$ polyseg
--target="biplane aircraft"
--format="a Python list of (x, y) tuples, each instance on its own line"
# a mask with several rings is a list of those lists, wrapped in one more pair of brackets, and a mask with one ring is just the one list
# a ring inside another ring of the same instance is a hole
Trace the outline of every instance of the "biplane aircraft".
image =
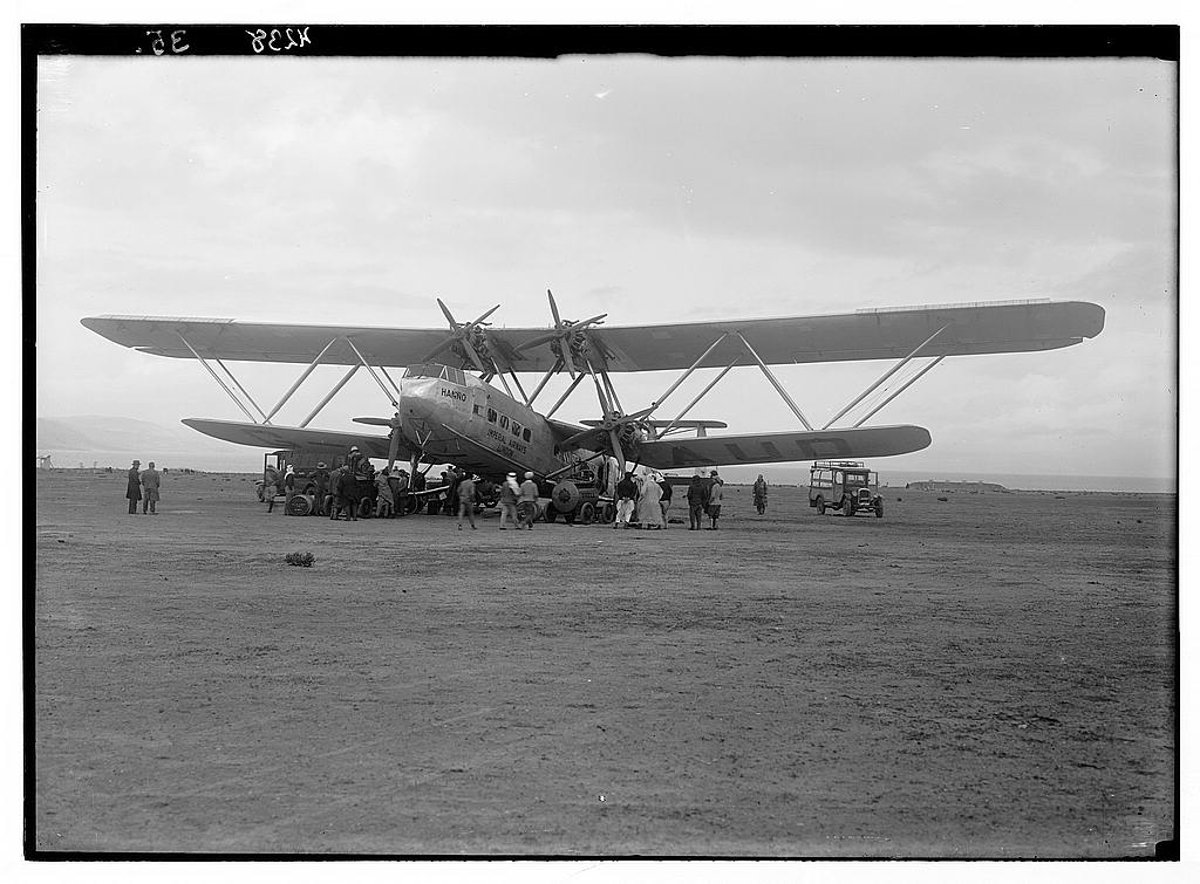
[[(544, 486), (568, 486), (574, 477), (607, 471), (606, 484), (631, 464), (664, 470), (723, 465), (884, 457), (917, 451), (931, 444), (929, 431), (914, 425), (863, 425), (947, 356), (1038, 351), (1072, 346), (1101, 332), (1106, 314), (1099, 305), (1083, 302), (1029, 301), (865, 310), (849, 314), (628, 326), (604, 326), (605, 313), (578, 321), (562, 319), (553, 295), (548, 292), (553, 327), (493, 329), (487, 321), (499, 304), (470, 322), (459, 322), (439, 298), (450, 330), (268, 324), (223, 319), (105, 316), (82, 318), (82, 325), (119, 344), (157, 356), (195, 358), (239, 407), (247, 421), (188, 418), (183, 423), (207, 435), (243, 445), (272, 448), (357, 446), (370, 457), (430, 464), (447, 462), (487, 478), (531, 470)], [(738, 367), (759, 369), (797, 418), (800, 428), (770, 433), (708, 435), (708, 429), (726, 429), (722, 421), (686, 419), (688, 414), (721, 380)], [(887, 371), (822, 426), (815, 428), (770, 368), (774, 365), (857, 360), (897, 360)], [(387, 435), (312, 428), (317, 415), (360, 369), (365, 369), (389, 401), (391, 416), (354, 419), (388, 429)], [(268, 411), (260, 407), (229, 369), (225, 362), (281, 362), (305, 365), (295, 382)], [(348, 366), (345, 373), (298, 426), (272, 422), (281, 409), (320, 364)], [(627, 412), (611, 379), (619, 372), (673, 371), (682, 373), (650, 405)], [(601, 417), (577, 425), (553, 417), (566, 400), (585, 381), (595, 389)], [(697, 371), (719, 369), (709, 384), (671, 419), (657, 416), (667, 398)], [(567, 371), (571, 386), (542, 414), (534, 406), (550, 378)], [(519, 376), (542, 375), (528, 395)], [(397, 380), (389, 370), (404, 369)]]

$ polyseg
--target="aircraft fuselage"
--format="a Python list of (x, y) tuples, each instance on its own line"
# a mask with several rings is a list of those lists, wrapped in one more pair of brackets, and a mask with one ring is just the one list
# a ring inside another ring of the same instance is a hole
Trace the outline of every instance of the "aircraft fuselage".
[(567, 465), (589, 458), (594, 452), (579, 449), (564, 453), (557, 452), (554, 431), (544, 417), (529, 407), (481, 380), (457, 368), (435, 364), (409, 365), (401, 381), (400, 421), (402, 435), (412, 447), (423, 451), (426, 461), (448, 461), (485, 477), (496, 478), (511, 472), (533, 471), (539, 479)]

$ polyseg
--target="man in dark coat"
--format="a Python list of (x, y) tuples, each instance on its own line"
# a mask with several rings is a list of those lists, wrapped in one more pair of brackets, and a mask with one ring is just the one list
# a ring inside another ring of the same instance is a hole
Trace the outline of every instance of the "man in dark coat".
[(140, 471), (140, 461), (136, 459), (132, 461), (132, 466), (127, 475), (127, 490), (126, 497), (128, 500), (128, 510), (129, 514), (137, 514), (137, 502), (141, 500)]
[(699, 530), (701, 527), (708, 495), (703, 478), (694, 474), (688, 488), (687, 496), (689, 511), (689, 530)]
[(314, 482), (314, 502), (312, 514), (319, 516), (325, 513), (325, 499), (329, 491), (330, 476), (325, 462), (318, 462), (313, 476)]

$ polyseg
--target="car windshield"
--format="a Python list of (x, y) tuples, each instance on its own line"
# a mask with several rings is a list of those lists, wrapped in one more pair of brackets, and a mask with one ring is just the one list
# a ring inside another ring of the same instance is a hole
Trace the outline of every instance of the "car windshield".
[(867, 477), (865, 474), (851, 473), (847, 473), (845, 477), (845, 485), (847, 486), (864, 487), (868, 485)]

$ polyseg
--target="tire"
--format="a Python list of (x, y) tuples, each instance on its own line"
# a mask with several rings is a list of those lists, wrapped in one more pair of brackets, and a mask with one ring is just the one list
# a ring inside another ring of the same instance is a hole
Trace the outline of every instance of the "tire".
[(427, 505), (427, 513), (432, 516), (438, 515), (441, 509), (441, 501), (437, 498), (430, 498)]
[(368, 498), (363, 498), (359, 500), (358, 509), (358, 516), (361, 518), (370, 518), (374, 516), (374, 503)]
[(609, 503), (604, 503), (600, 509), (600, 521), (606, 524), (610, 524), (615, 520), (616, 514), (616, 510), (613, 504)]
[(852, 499), (847, 495), (843, 500), (842, 509), (843, 515), (848, 517), (854, 514)]
[(293, 516), (306, 516), (310, 514), (312, 510), (312, 500), (308, 496), (297, 494), (287, 501), (285, 507), (285, 514)]
[(579, 507), (578, 514), (578, 519), (582, 524), (587, 525), (591, 523), (595, 517), (595, 506), (590, 502), (585, 502)]
[(824, 516), (826, 509), (824, 498), (822, 496), (818, 496), (816, 500), (816, 507), (818, 514)]
[(558, 515), (558, 511), (553, 503), (548, 503), (544, 512), (544, 518), (546, 523), (553, 523)]
[(881, 499), (875, 503), (874, 509), (876, 518), (883, 518), (883, 504)]

